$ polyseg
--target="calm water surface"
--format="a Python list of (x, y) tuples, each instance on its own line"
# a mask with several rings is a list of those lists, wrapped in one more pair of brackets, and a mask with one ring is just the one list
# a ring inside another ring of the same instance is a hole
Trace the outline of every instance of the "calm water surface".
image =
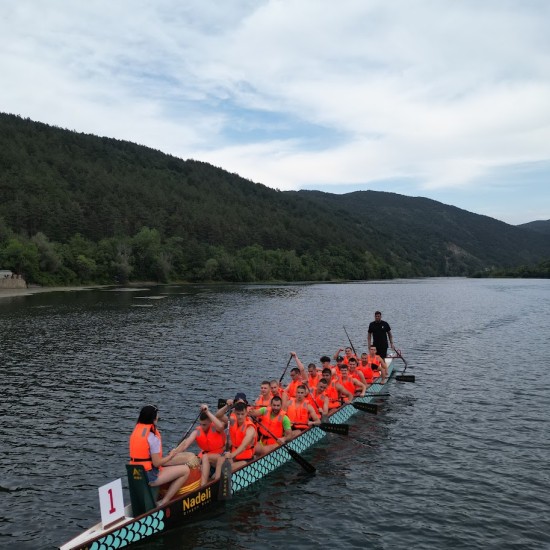
[(550, 281), (435, 279), (339, 285), (156, 287), (135, 292), (98, 290), (0, 299), (0, 369), (2, 397), (0, 548), (53, 548), (98, 521), (97, 486), (124, 475), (128, 440), (141, 405), (154, 402), (161, 408), (161, 428), (168, 445), (174, 445), (192, 422), (202, 401), (215, 405), (219, 397), (232, 397), (238, 389), (254, 399), (261, 379), (279, 377), (292, 349), (307, 363), (346, 345), (345, 325), (357, 349), (365, 348), (367, 328), (375, 310), (380, 308), (417, 379), (416, 384), (393, 383), (379, 415), (356, 414), (352, 419), (349, 437), (331, 435), (304, 456), (318, 467), (317, 476), (306, 477), (293, 462), (239, 495), (223, 510), (214, 511), (208, 518), (142, 545), (142, 549), (201, 548), (370, 548), (374, 549), (509, 548), (550, 548), (550, 376)]

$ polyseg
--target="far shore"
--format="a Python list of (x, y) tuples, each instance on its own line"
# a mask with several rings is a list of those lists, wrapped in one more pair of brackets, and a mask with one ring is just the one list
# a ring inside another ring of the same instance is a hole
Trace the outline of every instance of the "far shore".
[(51, 292), (57, 292), (78, 291), (105, 288), (112, 285), (89, 285), (87, 286), (54, 287), (31, 286), (27, 288), (9, 289), (0, 289), (0, 299), (5, 298), (24, 296), (40, 293)]
[[(0, 299), (5, 298), (17, 297), (49, 292), (66, 292), (90, 290), (108, 288), (125, 288), (138, 290), (144, 287), (159, 286), (159, 282), (149, 281), (133, 281), (120, 285), (112, 284), (104, 285), (62, 286), (34, 286), (32, 285), (27, 288), (9, 289), (4, 289), (0, 288)], [(176, 283), (180, 285), (185, 283)]]

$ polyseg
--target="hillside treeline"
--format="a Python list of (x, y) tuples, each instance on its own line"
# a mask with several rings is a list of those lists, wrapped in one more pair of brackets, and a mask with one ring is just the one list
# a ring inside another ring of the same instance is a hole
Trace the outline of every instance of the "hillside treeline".
[(544, 236), (426, 199), (370, 191), (338, 195), (316, 192), (282, 192), (254, 183), (203, 162), (182, 160), (133, 143), (71, 132), (12, 115), (0, 114), (0, 268), (13, 270), (40, 284), (106, 283), (129, 280), (188, 281), (239, 281), (360, 279), (471, 274), (484, 269), (531, 263), (550, 257), (550, 245)]
[(524, 265), (513, 268), (503, 269), (505, 268), (489, 270), (484, 272), (476, 273), (474, 276), (478, 278), (492, 277), (501, 278), (550, 278), (550, 259), (533, 266)]
[(133, 280), (166, 282), (171, 281), (226, 281), (230, 282), (285, 281), (388, 278), (398, 275), (388, 265), (380, 263), (366, 255), (360, 256), (340, 250), (328, 250), (298, 255), (295, 250), (267, 250), (259, 245), (253, 245), (229, 252), (222, 246), (201, 244), (196, 241), (185, 241), (180, 237), (173, 237), (163, 240), (158, 230), (144, 227), (131, 237), (113, 237), (102, 239), (97, 243), (76, 233), (67, 243), (51, 242), (46, 235), (40, 232), (28, 238), (12, 233), (0, 220), (0, 265), (23, 275), (27, 282), (45, 285), (67, 285), (85, 283), (114, 284)]

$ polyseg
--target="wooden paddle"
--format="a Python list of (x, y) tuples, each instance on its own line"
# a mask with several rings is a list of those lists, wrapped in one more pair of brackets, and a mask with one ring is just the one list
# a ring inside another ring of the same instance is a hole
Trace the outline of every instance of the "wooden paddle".
[[(312, 474), (316, 472), (316, 468), (302, 457), (301, 455), (289, 447), (286, 443), (282, 443), (281, 447), (285, 448), (291, 457), (308, 473)], [(261, 425), (262, 430), (266, 431), (270, 436), (276, 440), (280, 439), (275, 436), (269, 429), (262, 424), (254, 417), (250, 417), (254, 423), (260, 426)]]
[(289, 359), (283, 372), (279, 380), (279, 385), (280, 385), (284, 377), (289, 366), (293, 356), (291, 354)]
[(202, 410), (201, 410), (189, 428), (183, 437), (179, 442), (177, 446), (178, 446), (188, 437), (192, 430), (195, 424), (198, 420), (202, 412)]
[(322, 422), (318, 427), (322, 430), (328, 433), (334, 433), (340, 435), (348, 435), (349, 431), (349, 424), (341, 424)]
[(397, 381), (406, 382), (415, 382), (415, 376), (413, 375), (407, 375), (399, 374), (395, 376), (395, 380)]
[[(231, 492), (232, 472), (232, 462), (226, 457), (223, 463), (219, 483), (218, 500), (229, 500), (232, 496)], [(226, 429), (226, 447), (225, 452), (230, 454), (231, 447), (231, 443), (229, 430), (230, 426), (230, 408), (227, 412), (228, 418), (229, 418)]]
[(343, 328), (345, 332), (351, 347), (355, 356), (356, 357), (357, 357), (357, 353), (348, 334), (346, 329), (344, 325)]
[(355, 408), (362, 411), (371, 413), (372, 414), (377, 414), (378, 412), (378, 405), (373, 403), (352, 402), (351, 405)]
[(408, 366), (407, 362), (399, 349), (396, 349), (395, 351), (398, 358), (399, 358), (404, 362), (405, 366), (404, 370), (399, 374), (396, 375), (395, 378), (396, 381), (407, 382), (415, 382), (415, 376), (413, 375), (406, 375), (404, 374)]

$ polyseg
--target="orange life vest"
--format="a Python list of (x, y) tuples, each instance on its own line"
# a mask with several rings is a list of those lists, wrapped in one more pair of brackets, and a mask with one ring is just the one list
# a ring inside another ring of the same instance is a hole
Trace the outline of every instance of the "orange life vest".
[(346, 354), (343, 358), (343, 363), (347, 365), (349, 364), (349, 360), (350, 358), (354, 358), (357, 359), (356, 355), (352, 354), (348, 357)]
[(381, 365), (381, 363), (377, 356), (371, 357), (373, 356), (368, 355), (367, 358), (368, 364), (369, 366), (374, 365), (376, 365), (376, 367), (380, 367)]
[(298, 386), (303, 384), (303, 382), (301, 378), (297, 379), (290, 382), (286, 389), (287, 395), (291, 398), (295, 398), (296, 394), (296, 390)]
[[(314, 403), (314, 407), (318, 413), (318, 414), (322, 414), (324, 405), (325, 403), (325, 399), (329, 399), (328, 398), (326, 391), (321, 394), (313, 394), (311, 395), (313, 403)], [(330, 399), (329, 402), (330, 404)]]
[(356, 369), (352, 372), (348, 372), (348, 376), (361, 382), (363, 382), (362, 378), (361, 380), (360, 372), (362, 371), (360, 371), (357, 366)]
[(312, 376), (308, 376), (307, 383), (308, 387), (313, 391), (317, 386), (318, 383), (321, 378), (321, 376), (319, 372)]
[[(260, 424), (258, 428), (262, 442), (266, 445), (268, 445), (276, 443), (276, 439), (282, 438), (284, 434), (283, 421), (286, 412), (281, 410), (277, 416), (273, 417), (272, 414), (271, 407), (268, 407), (266, 413), (259, 417)], [(266, 429), (263, 429), (264, 425)]]
[(287, 408), (287, 415), (290, 420), (295, 428), (300, 429), (307, 428), (308, 426), (309, 416), (308, 403), (304, 400), (301, 405), (297, 405), (295, 400), (292, 400)]
[(329, 409), (332, 409), (340, 407), (341, 403), (339, 399), (338, 391), (335, 386), (335, 382), (332, 380), (325, 391), (325, 395), (329, 398)]
[(143, 424), (137, 423), (130, 437), (129, 444), (130, 464), (142, 465), (147, 472), (153, 468), (148, 438), (149, 433), (153, 432), (159, 439), (161, 441), (160, 454), (162, 457), (162, 441), (160, 432), (155, 428), (154, 424)]
[(219, 432), (211, 425), (205, 433), (201, 425), (196, 428), (197, 432), (195, 441), (202, 451), (201, 457), (203, 453), (213, 453), (221, 454), (225, 448), (226, 438), (225, 432)]
[(305, 401), (310, 405), (311, 405), (314, 410), (319, 414), (319, 410), (313, 394), (309, 392), (305, 398)]
[[(347, 377), (346, 381), (341, 378), (339, 379), (338, 383), (351, 393), (353, 396), (355, 391), (356, 387), (351, 378)], [(344, 398), (347, 399), (347, 398), (348, 397)]]
[(234, 420), (229, 429), (232, 447), (231, 452), (235, 452), (239, 447), (245, 437), (248, 427), (252, 426), (254, 429), (255, 436), (249, 446), (248, 446), (238, 455), (234, 457), (234, 461), (247, 460), (253, 457), (256, 443), (257, 443), (257, 433), (253, 422), (248, 418), (246, 418), (242, 426), (239, 427), (235, 416)]
[(363, 366), (357, 367), (360, 369), (364, 376), (367, 383), (372, 383), (374, 378), (380, 376), (380, 372), (378, 371), (374, 371), (371, 367), (369, 363), (367, 366)]
[(262, 394), (256, 399), (255, 404), (256, 405), (260, 407), (266, 407), (270, 406), (270, 403), (272, 398), (271, 393), (266, 397), (265, 398)]

